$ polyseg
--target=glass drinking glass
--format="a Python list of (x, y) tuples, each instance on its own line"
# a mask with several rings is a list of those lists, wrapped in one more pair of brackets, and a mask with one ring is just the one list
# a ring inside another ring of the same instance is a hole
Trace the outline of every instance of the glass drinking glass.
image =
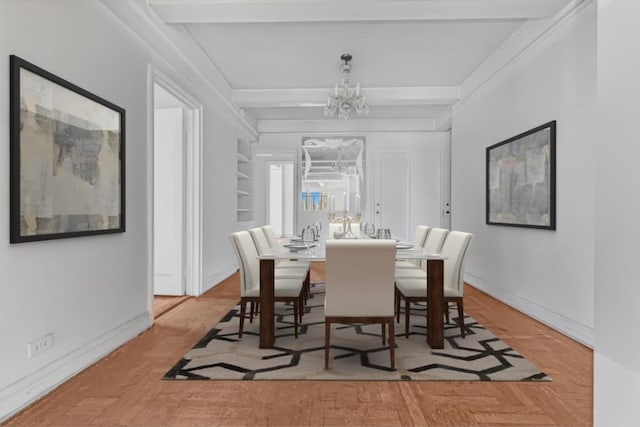
[(303, 228), (302, 236), (302, 240), (306, 248), (306, 253), (309, 254), (309, 250), (310, 246), (315, 240), (315, 229), (312, 229), (314, 228), (308, 226), (304, 230)]
[(365, 226), (365, 231), (364, 229), (365, 234), (366, 234), (371, 237), (375, 236), (376, 231), (375, 226), (373, 223), (367, 223)]

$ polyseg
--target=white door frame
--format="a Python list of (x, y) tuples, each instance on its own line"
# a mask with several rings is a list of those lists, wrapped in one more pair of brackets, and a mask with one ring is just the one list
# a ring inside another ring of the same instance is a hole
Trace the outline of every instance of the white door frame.
[[(184, 179), (184, 256), (185, 294), (197, 296), (203, 293), (202, 272), (202, 163), (203, 140), (202, 105), (192, 96), (151, 63), (148, 68), (148, 136), (148, 164), (151, 165), (147, 177), (153, 189), (153, 155), (154, 137), (153, 133), (154, 107), (154, 84), (158, 84), (182, 102), (185, 106), (185, 126)], [(147, 201), (148, 211), (148, 232), (150, 237), (148, 247), (151, 256), (148, 269), (149, 273), (149, 305), (153, 300), (153, 240), (154, 236), (153, 221), (153, 191), (149, 191), (149, 196)]]

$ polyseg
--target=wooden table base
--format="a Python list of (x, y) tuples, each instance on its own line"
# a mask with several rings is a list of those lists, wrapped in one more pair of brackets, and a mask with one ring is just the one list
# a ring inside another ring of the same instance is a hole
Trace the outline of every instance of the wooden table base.
[[(444, 264), (442, 259), (427, 259), (427, 266), (427, 315), (427, 344), (433, 349), (444, 349), (444, 293), (443, 286)], [(273, 348), (275, 341), (274, 298), (274, 279), (275, 261), (271, 259), (260, 259), (260, 343), (259, 348)]]

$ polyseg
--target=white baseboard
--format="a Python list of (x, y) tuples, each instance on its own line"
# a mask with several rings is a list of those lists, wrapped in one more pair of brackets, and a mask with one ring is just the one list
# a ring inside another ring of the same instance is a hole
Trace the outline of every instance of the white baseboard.
[(75, 375), (147, 329), (151, 326), (151, 316), (150, 312), (145, 312), (95, 339), (82, 347), (70, 352), (35, 372), (0, 390), (0, 423), (4, 421), (19, 411), (40, 398)]
[(226, 279), (235, 273), (239, 269), (235, 266), (221, 272), (219, 272), (204, 279), (203, 284), (203, 292), (207, 291)]
[(489, 287), (483, 279), (468, 273), (465, 273), (465, 282), (472, 286), (536, 320), (571, 338), (590, 348), (593, 348), (594, 342), (594, 329), (555, 311), (551, 310), (532, 301), (514, 294), (505, 290), (496, 290)]

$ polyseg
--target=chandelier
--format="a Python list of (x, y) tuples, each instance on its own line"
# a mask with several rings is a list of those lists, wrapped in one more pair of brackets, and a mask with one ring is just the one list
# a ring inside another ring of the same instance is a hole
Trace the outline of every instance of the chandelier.
[(359, 115), (369, 115), (369, 108), (364, 93), (361, 92), (359, 83), (354, 87), (349, 87), (349, 80), (351, 69), (349, 62), (353, 57), (349, 54), (343, 54), (340, 59), (345, 62), (341, 66), (341, 71), (343, 76), (341, 85), (336, 84), (334, 88), (328, 94), (327, 104), (324, 109), (325, 116), (331, 116), (343, 119), (347, 119), (351, 111), (355, 110)]

